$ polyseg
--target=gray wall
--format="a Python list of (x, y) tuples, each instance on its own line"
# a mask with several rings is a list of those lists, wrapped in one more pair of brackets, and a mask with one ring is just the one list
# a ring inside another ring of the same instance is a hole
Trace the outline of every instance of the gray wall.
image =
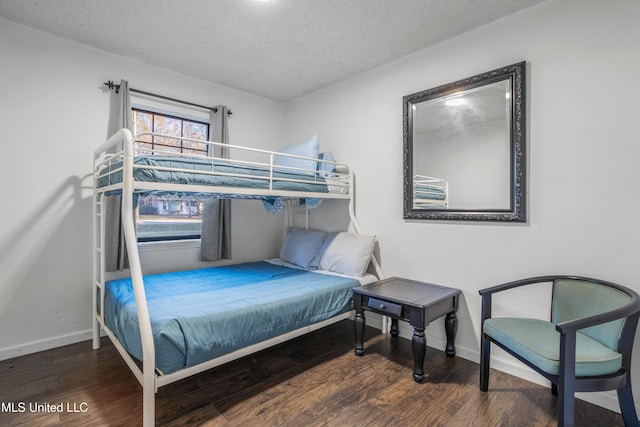
[[(357, 213), (365, 230), (378, 236), (382, 266), (388, 276), (399, 276), (457, 287), (463, 290), (457, 342), (459, 356), (479, 360), (480, 302), (478, 289), (513, 279), (549, 273), (568, 273), (606, 278), (640, 290), (637, 264), (640, 229), (637, 224), (640, 201), (635, 185), (640, 181), (640, 124), (638, 113), (640, 56), (635, 53), (640, 43), (640, 2), (633, 0), (600, 1), (596, 0), (552, 0), (289, 103), (286, 128), (290, 139), (317, 132), (325, 144), (330, 144), (337, 158), (351, 164), (357, 176)], [(522, 61), (527, 60), (528, 86), (528, 223), (519, 225), (404, 221), (402, 217), (402, 96)], [(547, 316), (548, 289), (510, 294), (495, 302), (497, 314)], [(496, 351), (493, 366), (538, 382), (540, 378)], [(444, 347), (442, 322), (434, 322), (427, 330), (429, 345)], [(590, 397), (609, 407), (618, 407), (613, 392)], [(640, 365), (637, 359), (632, 373), (637, 400), (640, 396)]]
[[(260, 148), (276, 148), (284, 146), (284, 108), (282, 104), (150, 66), (42, 33), (0, 18), (0, 80), (4, 83), (0, 103), (2, 151), (0, 158), (0, 180), (3, 184), (3, 212), (0, 230), (0, 359), (6, 358), (90, 338), (91, 319), (92, 231), (92, 151), (106, 139), (110, 96), (103, 89), (102, 82), (126, 78), (132, 87), (207, 105), (226, 104), (235, 112), (229, 125), (230, 142)], [(278, 255), (277, 248), (282, 236), (282, 218), (266, 214), (258, 201), (233, 201), (233, 261), (253, 260)], [(143, 270), (149, 273), (201, 266), (198, 241), (167, 244), (145, 244), (141, 249)]]

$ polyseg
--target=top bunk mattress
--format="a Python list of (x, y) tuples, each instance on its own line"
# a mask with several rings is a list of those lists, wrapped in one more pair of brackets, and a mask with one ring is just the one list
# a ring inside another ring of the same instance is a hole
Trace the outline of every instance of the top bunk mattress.
[[(228, 161), (176, 156), (152, 155), (141, 155), (134, 158), (133, 176), (135, 181), (143, 182), (230, 187), (237, 188), (264, 189), (321, 193), (338, 192), (343, 192), (347, 189), (328, 184), (327, 180), (319, 173), (301, 173), (283, 168), (274, 167), (271, 180), (271, 171), (268, 167), (247, 165)], [(100, 176), (97, 181), (98, 188), (121, 183), (123, 178), (122, 167), (122, 162), (115, 162), (100, 172)]]
[[(146, 276), (144, 282), (156, 353), (156, 369), (165, 374), (196, 365), (239, 349), (330, 318), (352, 309), (352, 288), (360, 284), (358, 279), (297, 269), (262, 261), (241, 264)], [(135, 301), (131, 279), (111, 280), (105, 284), (105, 323), (133, 357), (143, 360)]]

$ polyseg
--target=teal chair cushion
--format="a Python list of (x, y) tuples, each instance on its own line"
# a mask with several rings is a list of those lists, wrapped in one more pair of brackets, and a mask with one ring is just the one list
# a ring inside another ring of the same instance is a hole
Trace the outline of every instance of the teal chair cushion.
[[(545, 372), (554, 375), (558, 375), (559, 363), (560, 334), (553, 323), (538, 319), (516, 318), (490, 318), (485, 320), (482, 330), (488, 335)], [(576, 338), (576, 370), (575, 375), (579, 377), (611, 374), (619, 371), (622, 365), (622, 356), (599, 341), (579, 332)]]

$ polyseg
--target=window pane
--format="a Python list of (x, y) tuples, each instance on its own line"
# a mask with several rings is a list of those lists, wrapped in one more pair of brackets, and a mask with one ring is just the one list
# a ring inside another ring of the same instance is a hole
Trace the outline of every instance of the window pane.
[(202, 155), (206, 154), (207, 148), (207, 144), (194, 142), (190, 141), (184, 141), (183, 145), (184, 149), (185, 152), (189, 151), (197, 154)]
[(154, 128), (154, 132), (161, 133), (166, 135), (181, 136), (182, 126), (182, 119), (175, 118), (159, 115), (155, 115)]
[(149, 143), (145, 143), (139, 142), (137, 141), (135, 145), (135, 146), (137, 150), (136, 155), (139, 154), (143, 155), (150, 154), (152, 151), (153, 146)]
[[(204, 123), (193, 122), (189, 121), (184, 121), (184, 129), (183, 127), (184, 136), (189, 138), (203, 140), (207, 140), (208, 136), (208, 125)], [(185, 148), (185, 152), (189, 152), (191, 154), (202, 155), (206, 155), (207, 148), (207, 144), (193, 142), (191, 141), (183, 141), (183, 147)]]
[[(168, 117), (159, 115), (155, 115), (154, 126), (154, 132), (166, 135), (173, 135), (178, 137), (182, 135), (182, 120), (177, 118)], [(154, 141), (157, 145), (162, 146), (178, 147), (178, 151), (172, 149), (169, 151), (180, 152), (181, 143), (181, 139), (154, 137)]]
[[(152, 132), (153, 128), (153, 114), (137, 110), (134, 110), (134, 134), (137, 135), (148, 132)], [(138, 139), (140, 141), (151, 142), (151, 136), (147, 135), (143, 137)]]
[(185, 148), (181, 151), (185, 154), (193, 155), (198, 156), (202, 156), (206, 155), (206, 151), (195, 149), (189, 149)]
[(183, 152), (182, 148), (178, 146), (179, 147), (165, 146), (163, 145), (161, 146), (157, 144), (156, 143), (156, 147), (160, 147), (162, 149), (163, 153), (174, 153), (179, 154)]
[(207, 140), (208, 134), (208, 124), (186, 121), (184, 123), (184, 136), (189, 138), (203, 140)]
[[(189, 238), (199, 238), (201, 231), (202, 200), (193, 198), (171, 199), (154, 195), (140, 197), (139, 201), (136, 226), (139, 240), (171, 240)], [(167, 135), (182, 136), (194, 139), (207, 140), (209, 129), (209, 124), (196, 122), (146, 111), (134, 110), (134, 128), (136, 135), (142, 132), (150, 132), (161, 133)], [(136, 154), (149, 154), (158, 153), (158, 149), (178, 154), (206, 155), (207, 145), (203, 143), (184, 141), (178, 139), (158, 137), (147, 137), (136, 140)]]

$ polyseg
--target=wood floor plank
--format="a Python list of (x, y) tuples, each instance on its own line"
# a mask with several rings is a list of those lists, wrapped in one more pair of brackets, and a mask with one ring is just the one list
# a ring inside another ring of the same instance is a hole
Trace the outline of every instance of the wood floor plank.
[[(479, 365), (464, 359), (446, 357), (443, 352), (428, 347), (425, 365), (425, 380), (421, 385), (412, 380), (413, 361), (410, 340), (394, 338), (370, 328), (365, 329), (365, 356), (359, 357), (353, 353), (353, 324), (348, 320), (161, 388), (156, 395), (156, 423), (163, 426), (340, 426), (526, 426), (556, 426), (557, 401), (549, 389), (492, 369), (489, 392), (483, 393), (478, 390)], [(110, 342), (103, 338), (101, 350), (92, 350), (90, 341), (0, 362), (0, 402), (85, 404), (85, 411), (54, 413), (0, 411), (0, 426), (141, 426), (142, 388)], [(578, 399), (576, 406), (576, 426), (624, 426), (620, 415)]]

